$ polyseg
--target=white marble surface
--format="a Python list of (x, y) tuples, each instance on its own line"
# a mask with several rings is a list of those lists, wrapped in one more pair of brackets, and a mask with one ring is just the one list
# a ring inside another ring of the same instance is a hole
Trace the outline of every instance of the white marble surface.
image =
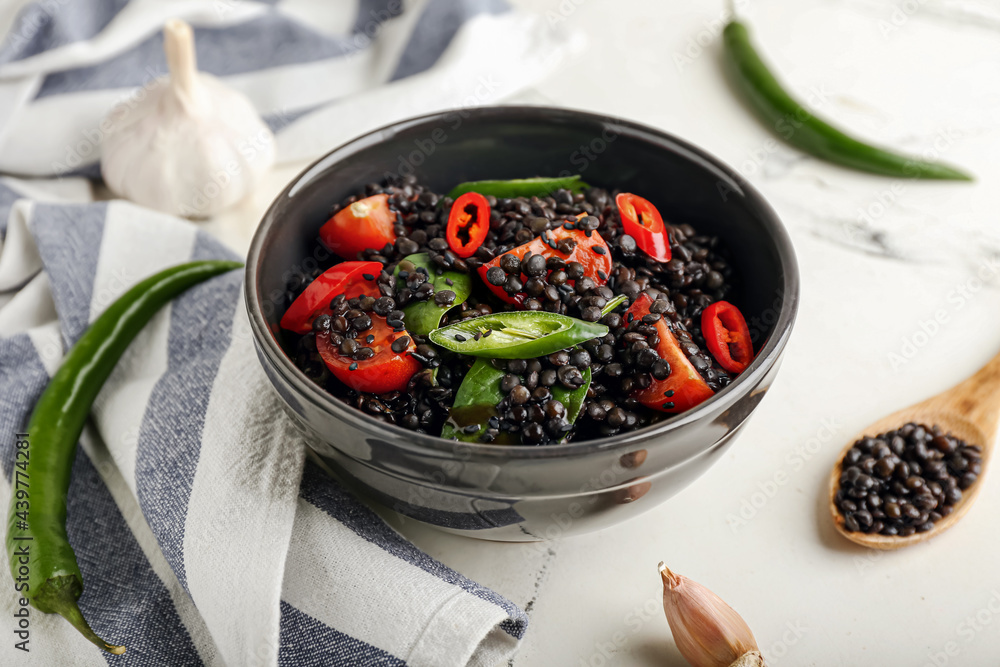
[[(772, 203), (792, 233), (802, 271), (802, 307), (781, 373), (748, 428), (724, 460), (676, 498), (619, 527), (546, 545), (509, 545), (471, 541), (392, 519), (404, 534), (434, 556), (525, 606), (532, 624), (514, 666), (681, 665), (660, 609), (659, 560), (710, 587), (744, 615), (773, 665), (996, 665), (1000, 655), (1000, 546), (996, 518), (1000, 511), (1000, 481), (991, 470), (977, 505), (954, 531), (925, 545), (894, 553), (867, 552), (835, 536), (824, 508), (826, 478), (837, 453), (851, 435), (878, 417), (944, 389), (969, 375), (1000, 349), (1000, 221), (997, 214), (1000, 177), (1000, 8), (989, 2), (938, 0), (821, 0), (737, 2), (769, 59), (801, 97), (811, 100), (821, 114), (868, 138), (908, 151), (930, 151), (977, 174), (976, 184), (938, 184), (874, 177), (829, 166), (776, 143), (735, 99), (718, 70), (722, 3), (655, 0), (516, 0), (588, 35), (586, 51), (519, 101), (590, 109), (642, 121), (695, 142), (741, 170)], [(302, 165), (280, 167), (252, 201), (207, 225), (234, 247), (244, 247), (264, 205)]]

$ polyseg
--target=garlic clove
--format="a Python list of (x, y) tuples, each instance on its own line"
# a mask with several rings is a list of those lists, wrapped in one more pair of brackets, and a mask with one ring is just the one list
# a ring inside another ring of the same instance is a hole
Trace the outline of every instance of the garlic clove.
[(659, 566), (664, 588), (664, 610), (677, 647), (684, 658), (694, 667), (750, 667), (764, 664), (755, 639), (750, 629), (743, 619), (724, 601), (705, 587), (683, 576), (673, 573), (661, 562)]
[(145, 95), (119, 104), (108, 115), (101, 127), (109, 127), (102, 142), (102, 174), (111, 191), (146, 206), (170, 213), (192, 217), (208, 216), (236, 204), (250, 194), (275, 161), (275, 138), (246, 97), (210, 75), (197, 72), (191, 27), (181, 21), (170, 21), (164, 28), (165, 49), (171, 74), (150, 84)]

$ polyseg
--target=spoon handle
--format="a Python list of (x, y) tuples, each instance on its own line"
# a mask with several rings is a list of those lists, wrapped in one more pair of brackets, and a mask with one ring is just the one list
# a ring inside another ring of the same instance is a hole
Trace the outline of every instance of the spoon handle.
[(984, 433), (989, 441), (983, 446), (991, 446), (1000, 421), (1000, 353), (972, 376), (958, 385), (928, 401), (936, 403), (937, 407), (947, 407), (957, 412), (978, 426)]

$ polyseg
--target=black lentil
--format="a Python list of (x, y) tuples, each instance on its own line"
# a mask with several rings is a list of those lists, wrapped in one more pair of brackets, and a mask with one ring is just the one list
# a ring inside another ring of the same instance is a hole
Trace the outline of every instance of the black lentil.
[(520, 275), (521, 271), (521, 264), (515, 255), (509, 254), (505, 254), (500, 257), (499, 265), (502, 270), (509, 275)]
[(487, 270), (486, 277), (489, 283), (495, 286), (503, 286), (507, 278), (506, 272), (500, 266), (494, 266)]
[(522, 261), (521, 268), (522, 272), (528, 276), (537, 277), (543, 275), (546, 271), (546, 264), (545, 259), (542, 255), (536, 254), (532, 254)]
[(314, 332), (318, 333), (330, 330), (332, 323), (332, 319), (329, 315), (323, 314), (315, 319), (312, 324), (312, 328)]
[(455, 292), (448, 290), (443, 290), (438, 292), (434, 296), (434, 301), (436, 305), (444, 307), (445, 306), (449, 306), (453, 304), (456, 298)]

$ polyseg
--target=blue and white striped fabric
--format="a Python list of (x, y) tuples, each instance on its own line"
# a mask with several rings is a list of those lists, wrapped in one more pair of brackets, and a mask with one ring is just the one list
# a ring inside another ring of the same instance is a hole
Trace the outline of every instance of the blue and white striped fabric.
[[(98, 634), (129, 648), (123, 657), (107, 656), (85, 641), (61, 618), (31, 610), (29, 654), (16, 650), (8, 626), (0, 650), (0, 664), (11, 665), (267, 665), (492, 666), (509, 660), (526, 628), (526, 615), (511, 602), (440, 564), (415, 548), (306, 459), (301, 437), (283, 411), (255, 357), (241, 294), (242, 273), (236, 270), (191, 289), (158, 314), (131, 346), (99, 396), (76, 457), (68, 503), (68, 531), (86, 582), (80, 606)], [(0, 486), (0, 508), (8, 505), (15, 433), (24, 428), (33, 405), (65, 352), (102, 310), (132, 284), (166, 266), (197, 258), (232, 257), (231, 253), (190, 223), (124, 203), (57, 203), (54, 198), (75, 193), (70, 185), (20, 198), (23, 183), (0, 178), (0, 205), (7, 231), (0, 244), (0, 454), (4, 473)], [(18, 602), (4, 564), (0, 587), (0, 615), (10, 620)]]
[(166, 73), (161, 27), (168, 18), (183, 18), (194, 26), (198, 66), (246, 94), (277, 135), (278, 161), (308, 158), (358, 134), (397, 119), (444, 108), (496, 103), (550, 74), (567, 51), (578, 46), (576, 39), (554, 30), (544, 18), (513, 11), (503, 0), (39, 0), (27, 3), (17, 15), (0, 17), (0, 173), (40, 176), (63, 174), (97, 175), (102, 116), (117, 102), (135, 103), (156, 78)]

